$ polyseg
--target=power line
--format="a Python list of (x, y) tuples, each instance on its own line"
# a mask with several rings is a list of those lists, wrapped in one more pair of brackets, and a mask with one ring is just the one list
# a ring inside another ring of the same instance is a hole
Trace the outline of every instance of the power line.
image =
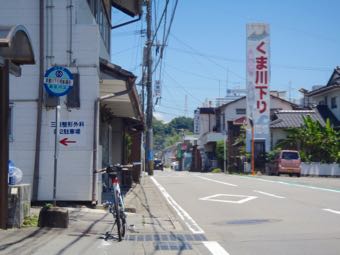
[(160, 56), (156, 62), (156, 63), (152, 72), (153, 73), (154, 73), (158, 66), (160, 62), (160, 61), (163, 57), (164, 48), (167, 43), (170, 32), (173, 22), (175, 14), (177, 8), (178, 0), (176, 0), (174, 8), (172, 12), (172, 13), (169, 26), (168, 27), (167, 34), (165, 36), (165, 40), (163, 37), (163, 44), (161, 48), (161, 52)]
[(188, 44), (184, 42), (178, 38), (173, 34), (171, 34), (174, 39), (181, 43), (193, 51), (199, 54), (200, 54), (200, 56), (205, 58), (206, 59), (210, 62), (224, 70), (232, 73), (236, 76), (242, 79), (242, 80), (246, 80), (245, 77), (244, 77), (240, 75), (235, 72), (234, 72), (222, 65), (211, 59), (213, 58), (208, 56), (203, 56), (205, 55), (198, 52), (198, 51)]
[(172, 80), (176, 83), (189, 95), (194, 99), (200, 103), (201, 105), (202, 101), (193, 95), (185, 88), (176, 80), (170, 75), (169, 74), (169, 73), (164, 70), (165, 74)]
[[(195, 50), (188, 50), (177, 48), (172, 47), (168, 47), (168, 49), (184, 53), (191, 55), (195, 55), (206, 58), (210, 58), (222, 61), (229, 62), (241, 63), (245, 63), (247, 61), (240, 59), (234, 59), (217, 56), (203, 53), (199, 52)], [(333, 68), (325, 67), (318, 67), (298, 66), (290, 66), (292, 65), (277, 64), (273, 63), (270, 65), (280, 68), (297, 70), (312, 71), (328, 72), (333, 70)], [(177, 38), (177, 40), (181, 43), (186, 45), (185, 43), (181, 41)], [(174, 35), (172, 33), (171, 36), (172, 36), (176, 39)], [(233, 72), (229, 70), (232, 74)], [(237, 76), (239, 76), (238, 73)], [(242, 79), (244, 79), (243, 76)], [(187, 46), (190, 47), (192, 46)]]

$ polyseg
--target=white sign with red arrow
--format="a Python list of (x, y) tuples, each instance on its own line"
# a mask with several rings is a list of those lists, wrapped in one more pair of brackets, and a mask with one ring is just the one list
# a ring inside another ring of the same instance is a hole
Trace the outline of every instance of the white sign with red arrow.
[[(59, 144), (63, 145), (62, 148), (66, 148), (81, 147), (85, 145), (87, 140), (86, 129), (87, 124), (86, 121), (77, 119), (64, 119), (59, 121), (59, 141), (58, 139)], [(56, 122), (52, 120), (49, 123), (50, 129), (53, 134), (55, 134), (56, 126)], [(52, 143), (52, 138), (51, 141)]]
[(76, 141), (70, 140), (69, 141), (67, 137), (62, 139), (58, 142), (65, 146), (69, 146), (67, 145), (71, 143), (76, 143)]

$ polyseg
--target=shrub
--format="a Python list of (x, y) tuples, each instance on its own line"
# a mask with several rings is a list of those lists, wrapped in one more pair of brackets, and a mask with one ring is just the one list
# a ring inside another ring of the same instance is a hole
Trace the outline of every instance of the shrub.
[(223, 171), (219, 168), (214, 168), (212, 171), (212, 173), (220, 173)]

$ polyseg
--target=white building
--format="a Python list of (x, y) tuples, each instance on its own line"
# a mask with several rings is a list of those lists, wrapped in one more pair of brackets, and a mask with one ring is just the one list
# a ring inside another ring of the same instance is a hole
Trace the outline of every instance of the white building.
[[(111, 17), (112, 4), (130, 15), (139, 14), (120, 6), (119, 1), (71, 0), (47, 0), (43, 1), (31, 0), (0, 0), (0, 24), (23, 24), (30, 33), (37, 65), (23, 67), (21, 79), (11, 76), (10, 99), (10, 158), (24, 173), (23, 182), (32, 184), (33, 192), (33, 200), (53, 200), (54, 143), (56, 98), (47, 95), (43, 90), (43, 74), (50, 67), (56, 65), (67, 67), (74, 74), (74, 87), (69, 95), (61, 97), (59, 150), (56, 200), (87, 201), (96, 202), (100, 200), (101, 180), (93, 171), (107, 163), (123, 163), (131, 158), (131, 148), (127, 151), (123, 145), (126, 135), (138, 143), (139, 136), (134, 136), (141, 128), (142, 116), (134, 83), (136, 76), (110, 63)], [(104, 96), (123, 91), (122, 96), (99, 100)], [(140, 152), (140, 147), (134, 149)], [(126, 1), (127, 4), (134, 1)]]
[(316, 106), (318, 110), (324, 119), (330, 119), (332, 125), (336, 128), (340, 128), (340, 67), (336, 67), (333, 72), (329, 80), (325, 86), (314, 86), (312, 91), (305, 91), (304, 103), (308, 106)]

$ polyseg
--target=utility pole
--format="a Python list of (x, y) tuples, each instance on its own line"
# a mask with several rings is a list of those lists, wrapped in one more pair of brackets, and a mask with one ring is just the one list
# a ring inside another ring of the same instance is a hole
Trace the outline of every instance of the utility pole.
[[(1, 96), (0, 104), (0, 118), (1, 122), (0, 129), (0, 135), (1, 139), (0, 146), (0, 229), (7, 229), (8, 211), (8, 171), (9, 149), (9, 135), (8, 131), (9, 125), (8, 119), (9, 115), (9, 60), (4, 60), (4, 65), (0, 67), (0, 98)], [(0, 59), (1, 62), (1, 56)]]
[(153, 131), (152, 126), (153, 106), (152, 83), (152, 51), (151, 53), (152, 45), (152, 32), (151, 28), (152, 24), (152, 12), (151, 14), (152, 6), (152, 0), (146, 0), (146, 8), (147, 36), (147, 40), (146, 44), (147, 50), (147, 74), (146, 85), (147, 97), (146, 120), (146, 168), (149, 174), (149, 175), (153, 175)]

